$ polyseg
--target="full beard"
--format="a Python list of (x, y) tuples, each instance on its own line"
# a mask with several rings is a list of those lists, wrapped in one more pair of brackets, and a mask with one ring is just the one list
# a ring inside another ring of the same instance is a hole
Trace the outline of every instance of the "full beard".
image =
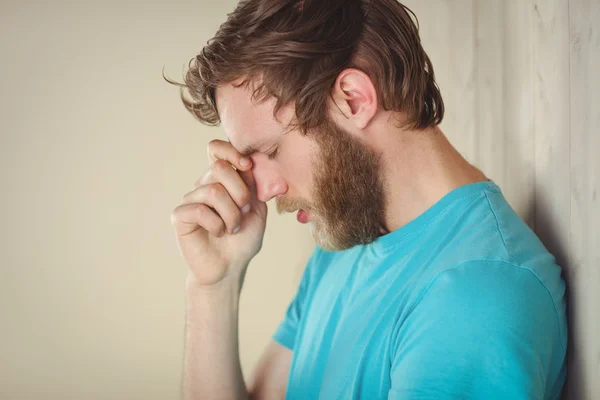
[(386, 199), (381, 171), (381, 160), (358, 139), (345, 131), (331, 121), (316, 132), (312, 133), (319, 149), (313, 160), (313, 199), (312, 203), (301, 200), (277, 199), (278, 212), (303, 209), (311, 213), (311, 232), (317, 244), (326, 251), (339, 251), (371, 243), (387, 231), (384, 224)]

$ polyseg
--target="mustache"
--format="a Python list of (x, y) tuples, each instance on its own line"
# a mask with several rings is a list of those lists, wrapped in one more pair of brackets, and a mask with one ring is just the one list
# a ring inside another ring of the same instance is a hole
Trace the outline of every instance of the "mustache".
[(310, 211), (311, 207), (309, 203), (301, 199), (294, 199), (283, 197), (279, 198), (276, 198), (276, 207), (278, 214), (289, 213), (295, 212), (301, 209), (306, 211)]

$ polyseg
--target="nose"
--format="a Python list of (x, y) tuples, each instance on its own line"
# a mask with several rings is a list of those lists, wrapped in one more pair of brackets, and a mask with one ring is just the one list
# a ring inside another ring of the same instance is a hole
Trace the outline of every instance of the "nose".
[(264, 155), (258, 154), (253, 156), (252, 157), (253, 165), (252, 169), (256, 184), (257, 197), (261, 202), (266, 202), (276, 196), (285, 194), (288, 190), (288, 185), (280, 172), (278, 167)]

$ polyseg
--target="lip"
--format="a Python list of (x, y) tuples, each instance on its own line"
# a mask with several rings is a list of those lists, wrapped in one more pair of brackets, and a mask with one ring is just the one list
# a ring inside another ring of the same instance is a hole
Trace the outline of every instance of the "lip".
[(310, 218), (310, 214), (306, 211), (302, 209), (300, 209), (297, 214), (297, 218), (298, 222), (305, 224), (309, 222)]

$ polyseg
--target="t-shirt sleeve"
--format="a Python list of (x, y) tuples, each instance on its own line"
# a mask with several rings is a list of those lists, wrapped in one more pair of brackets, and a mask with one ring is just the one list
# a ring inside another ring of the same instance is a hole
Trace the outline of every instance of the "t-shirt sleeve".
[(565, 345), (561, 338), (560, 320), (552, 296), (541, 280), (529, 269), (501, 261), (469, 261), (439, 273), (424, 290), (420, 299), (398, 329), (392, 343), (391, 388), (387, 399), (419, 400), (430, 399), (442, 400), (447, 399), (546, 399), (549, 391), (560, 379), (556, 372), (564, 365)]
[(319, 251), (319, 247), (316, 247), (312, 254), (305, 267), (302, 275), (295, 295), (289, 305), (283, 319), (273, 335), (272, 339), (293, 351), (297, 331), (302, 317), (305, 311), (306, 305), (310, 296), (309, 294), (311, 287), (314, 265), (318, 256)]

